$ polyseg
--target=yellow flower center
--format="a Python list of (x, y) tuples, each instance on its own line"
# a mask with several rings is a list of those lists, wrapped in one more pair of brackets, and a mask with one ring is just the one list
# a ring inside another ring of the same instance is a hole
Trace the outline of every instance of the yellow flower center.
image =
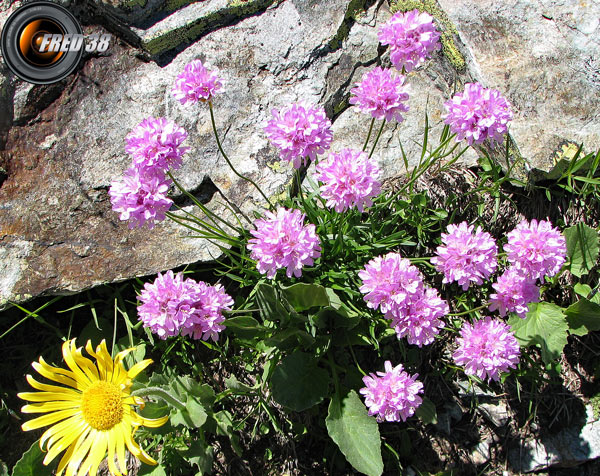
[(81, 407), (85, 421), (94, 429), (102, 431), (108, 430), (121, 422), (123, 415), (122, 391), (118, 386), (112, 383), (104, 381), (99, 381), (84, 391), (82, 397), (82, 403)]

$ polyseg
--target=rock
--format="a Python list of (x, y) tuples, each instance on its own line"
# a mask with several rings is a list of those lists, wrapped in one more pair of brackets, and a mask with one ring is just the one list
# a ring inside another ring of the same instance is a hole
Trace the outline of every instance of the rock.
[(584, 144), (586, 152), (592, 152), (600, 148), (600, 44), (597, 40), (600, 30), (600, 3), (592, 1), (566, 0), (543, 0), (536, 2), (517, 0), (502, 2), (495, 0), (439, 0), (439, 4), (459, 31), (460, 38), (469, 51), (468, 70), (483, 84), (500, 90), (512, 104), (515, 115), (509, 130), (521, 155), (529, 161), (531, 168), (546, 172), (553, 168), (555, 156), (560, 153), (565, 143)]
[(142, 47), (152, 55), (157, 55), (173, 49), (184, 43), (188, 44), (207, 33), (230, 23), (236, 19), (243, 18), (264, 10), (276, 1), (274, 0), (208, 0), (201, 2), (192, 2), (156, 23), (147, 29), (139, 28), (132, 28), (132, 32), (137, 36)]
[[(0, 189), (0, 242), (6, 256), (19, 255), (7, 261), (7, 277), (0, 288), (1, 301), (22, 299), (25, 295), (74, 292), (102, 283), (153, 273), (187, 263), (212, 260), (218, 256), (217, 250), (202, 240), (185, 238), (189, 234), (166, 221), (154, 230), (129, 230), (111, 210), (107, 192), (110, 183), (128, 167), (130, 160), (123, 151), (125, 134), (148, 115), (170, 117), (188, 130), (191, 152), (176, 175), (187, 189), (198, 195), (207, 195), (206, 188), (221, 192), (246, 213), (260, 206), (257, 193), (246, 183), (237, 178), (218, 154), (205, 107), (183, 107), (170, 97), (169, 91), (177, 74), (194, 58), (208, 59), (222, 71), (228, 90), (215, 103), (216, 120), (225, 147), (237, 170), (254, 178), (268, 195), (276, 194), (291, 176), (291, 167), (276, 168), (278, 153), (268, 145), (262, 129), (270, 117), (270, 109), (301, 99), (314, 103), (325, 103), (336, 91), (325, 90), (326, 76), (342, 54), (342, 50), (322, 49), (338, 32), (345, 19), (347, 2), (339, 0), (326, 4), (300, 0), (283, 3), (259, 16), (250, 17), (228, 28), (212, 32), (187, 48), (164, 67), (138, 58), (136, 50), (116, 42), (111, 45), (110, 55), (89, 58), (77, 76), (71, 76), (62, 94), (38, 114), (29, 124), (15, 125), (10, 129), (0, 165), (6, 165), (8, 177)], [(222, 199), (211, 201), (208, 193), (208, 204), (216, 213), (223, 214)], [(240, 38), (244, 38), (248, 48), (238, 48)]]
[(493, 440), (489, 439), (487, 440), (481, 441), (474, 447), (470, 453), (469, 457), (473, 465), (481, 465), (486, 463), (490, 458), (490, 444)]
[[(80, 70), (54, 86), (30, 86), (0, 69), (0, 252), (5, 258), (0, 286), (0, 303), (42, 294), (76, 292), (101, 283), (150, 274), (192, 262), (213, 260), (218, 250), (169, 223), (160, 224), (154, 231), (128, 229), (111, 209), (107, 194), (109, 184), (123, 172), (130, 160), (123, 151), (124, 139), (129, 130), (149, 115), (170, 117), (188, 130), (191, 150), (177, 176), (183, 185), (219, 214), (225, 214), (222, 195), (247, 214), (262, 205), (259, 194), (230, 170), (216, 149), (206, 107), (183, 107), (168, 94), (176, 75), (193, 59), (200, 58), (220, 68), (228, 90), (215, 101), (216, 120), (224, 146), (237, 169), (257, 181), (268, 195), (278, 194), (291, 178), (290, 165), (279, 163), (277, 152), (268, 144), (263, 130), (273, 109), (300, 100), (323, 105), (334, 124), (334, 152), (344, 147), (362, 148), (370, 119), (348, 107), (349, 92), (366, 70), (377, 64), (389, 64), (388, 53), (377, 44), (377, 28), (391, 16), (388, 4), (380, 0), (206, 0), (198, 3), (185, 0), (61, 0), (78, 15), (87, 31), (112, 32), (116, 37), (105, 55), (85, 55)], [(409, 169), (419, 163), (425, 110), (431, 126), (429, 145), (434, 144), (442, 128), (443, 103), (451, 94), (456, 84), (477, 79), (504, 92), (515, 105), (516, 119), (512, 130), (516, 148), (538, 168), (550, 166), (556, 140), (586, 141), (589, 148), (597, 147), (597, 74), (595, 62), (598, 44), (586, 43), (597, 30), (598, 7), (585, 2), (544, 0), (539, 6), (513, 0), (516, 18), (511, 7), (487, 0), (475, 3), (443, 0), (437, 15), (450, 45), (408, 76), (412, 91), (405, 122), (385, 126), (376, 155), (387, 178), (405, 171), (400, 144), (407, 155)], [(559, 29), (548, 33), (555, 44), (540, 43), (544, 25)], [(22, 2), (16, 2), (7, 8), (0, 6), (0, 24)], [(472, 164), (478, 155), (471, 148), (460, 163)], [(567, 101), (581, 93), (576, 108)], [(553, 99), (555, 85), (562, 99)]]
[(461, 420), (463, 413), (461, 407), (454, 401), (447, 401), (444, 405), (442, 410), (438, 414), (437, 419), (437, 423), (434, 425), (438, 431), (445, 433), (447, 435), (451, 435), (452, 429), (453, 424)]
[(595, 418), (592, 406), (587, 404), (586, 409), (587, 416), (585, 425), (581, 427), (572, 427), (564, 429), (554, 435), (547, 436), (540, 439), (528, 439), (519, 447), (509, 450), (509, 462), (514, 470), (524, 472), (540, 471), (553, 467), (573, 467), (593, 459), (600, 457), (600, 422)]
[(498, 428), (505, 426), (509, 421), (511, 417), (507, 406), (505, 401), (502, 400), (497, 402), (491, 403), (481, 403), (477, 406), (477, 410), (489, 421)]

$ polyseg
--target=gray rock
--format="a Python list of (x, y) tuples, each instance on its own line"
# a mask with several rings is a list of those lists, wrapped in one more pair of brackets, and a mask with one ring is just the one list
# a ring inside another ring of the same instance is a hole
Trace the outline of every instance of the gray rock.
[(593, 459), (600, 457), (600, 422), (594, 416), (593, 407), (589, 404), (586, 408), (587, 415), (586, 424), (582, 427), (574, 427), (561, 430), (558, 434), (539, 439), (530, 439), (523, 442), (521, 446), (509, 451), (509, 461), (514, 470), (525, 472), (541, 471), (553, 467), (570, 467), (579, 465)]
[(600, 3), (593, 1), (583, 2), (576, 0), (513, 0), (502, 2), (495, 0), (439, 0), (440, 5), (458, 29), (460, 37), (470, 52), (469, 72), (486, 86), (498, 88), (509, 100), (516, 115), (509, 129), (521, 155), (530, 162), (531, 168), (547, 171), (552, 168), (565, 143), (585, 144), (585, 151), (596, 151), (600, 146)]
[(491, 438), (487, 440), (481, 441), (474, 447), (470, 453), (469, 457), (471, 461), (474, 465), (481, 465), (487, 462), (491, 458), (490, 451), (490, 443), (492, 442)]
[[(110, 209), (106, 188), (128, 167), (130, 160), (123, 151), (125, 134), (146, 116), (168, 116), (189, 130), (188, 143), (192, 149), (176, 176), (186, 188), (201, 196), (216, 188), (247, 213), (261, 205), (258, 194), (245, 182), (237, 178), (217, 152), (211, 133), (208, 112), (205, 107), (183, 107), (168, 94), (176, 76), (192, 59), (201, 58), (219, 67), (226, 81), (227, 91), (215, 103), (217, 125), (222, 134), (223, 144), (236, 168), (254, 179), (268, 195), (276, 194), (291, 176), (291, 167), (277, 167), (278, 153), (269, 146), (262, 130), (270, 116), (271, 109), (301, 99), (314, 103), (325, 102), (336, 92), (325, 90), (326, 76), (341, 54), (341, 50), (321, 50), (336, 35), (345, 18), (346, 2), (341, 0), (325, 4), (297, 0), (283, 3), (259, 16), (251, 17), (231, 27), (212, 32), (187, 48), (165, 67), (137, 59), (136, 50), (114, 43), (109, 56), (89, 58), (77, 77), (72, 77), (66, 90), (28, 125), (15, 125), (11, 128), (1, 162), (7, 165), (8, 177), (0, 189), (0, 243), (8, 257), (18, 249), (18, 257), (6, 261), (8, 278), (1, 282), (0, 294), (2, 302), (20, 299), (27, 295), (74, 292), (100, 283), (153, 273), (187, 263), (213, 260), (217, 251), (202, 240), (185, 238), (189, 234), (166, 221), (154, 230), (129, 230)], [(221, 198), (207, 203), (216, 213), (222, 214)], [(240, 38), (244, 38), (248, 48), (239, 49)]]
[(481, 403), (477, 406), (477, 410), (489, 421), (498, 428), (505, 426), (510, 420), (511, 416), (505, 401), (502, 400), (497, 402), (491, 403)]
[[(277, 152), (269, 145), (262, 130), (272, 110), (300, 100), (323, 105), (334, 122), (334, 151), (347, 147), (362, 147), (370, 119), (348, 107), (349, 91), (369, 67), (390, 61), (377, 42), (377, 29), (392, 14), (383, 0), (284, 0), (206, 0), (198, 3), (185, 0), (89, 0), (72, 4), (84, 14), (96, 19), (117, 36), (107, 55), (87, 57), (80, 71), (54, 86), (28, 86), (0, 69), (0, 165), (8, 174), (0, 188), (0, 246), (4, 276), (0, 283), (0, 303), (42, 294), (74, 292), (102, 283), (153, 273), (187, 263), (212, 260), (218, 250), (167, 222), (152, 230), (129, 230), (111, 210), (106, 190), (130, 163), (122, 148), (128, 131), (148, 115), (170, 117), (188, 130), (191, 151), (177, 176), (183, 185), (218, 213), (225, 213), (220, 193), (227, 197), (245, 213), (262, 206), (259, 194), (232, 172), (217, 152), (205, 107), (183, 107), (168, 94), (175, 77), (187, 63), (198, 57), (220, 68), (228, 90), (215, 101), (216, 120), (225, 146), (236, 169), (256, 180), (268, 195), (278, 194), (291, 177), (290, 165), (279, 163)], [(477, 79), (506, 93), (515, 107), (516, 118), (511, 130), (518, 150), (538, 168), (548, 168), (559, 141), (585, 141), (588, 148), (598, 147), (597, 40), (598, 3), (546, 0), (535, 5), (514, 0), (510, 5), (484, 0), (478, 2), (440, 1), (464, 44), (457, 44), (468, 62), (459, 72), (442, 52), (408, 76), (412, 91), (405, 122), (386, 126), (375, 156), (381, 163), (386, 178), (405, 171), (400, 144), (407, 154), (409, 169), (419, 162), (425, 111), (431, 126), (429, 143), (434, 145), (442, 127), (443, 104), (457, 83)], [(21, 2), (0, 9), (0, 24)], [(471, 149), (460, 160), (471, 165), (478, 154)]]

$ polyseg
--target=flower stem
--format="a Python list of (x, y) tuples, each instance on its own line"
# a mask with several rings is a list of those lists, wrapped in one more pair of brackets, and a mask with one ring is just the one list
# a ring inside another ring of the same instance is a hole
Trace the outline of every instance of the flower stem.
[(171, 404), (175, 407), (180, 410), (186, 410), (186, 405), (178, 399), (165, 390), (159, 387), (145, 387), (134, 391), (130, 394), (133, 396), (138, 396), (142, 397), (147, 396), (152, 396), (160, 398), (167, 402)]
[(376, 137), (370, 153), (369, 156), (369, 158), (371, 158), (375, 150), (377, 144), (379, 140), (382, 133), (384, 127), (386, 123), (385, 118), (382, 122), (381, 126)]
[(367, 137), (363, 146), (363, 152), (366, 151), (367, 146), (371, 136), (375, 121), (375, 117), (373, 117), (371, 122), (370, 125)]
[(273, 210), (273, 206), (268, 197), (264, 193), (258, 185), (251, 179), (241, 174), (236, 170), (228, 157), (223, 149), (221, 142), (219, 138), (216, 126), (213, 109), (212, 102), (208, 101), (212, 127), (216, 140), (218, 148), (227, 163), (235, 174), (242, 179), (252, 184), (259, 192), (268, 204), (270, 210)]
[(451, 313), (447, 315), (453, 317), (465, 315), (470, 313), (473, 312), (487, 308), (487, 306), (489, 305), (485, 304), (475, 308), (467, 310), (462, 312), (456, 313)]

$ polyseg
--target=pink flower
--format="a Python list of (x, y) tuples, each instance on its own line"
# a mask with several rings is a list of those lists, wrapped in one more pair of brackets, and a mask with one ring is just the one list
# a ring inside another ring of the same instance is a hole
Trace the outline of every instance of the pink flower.
[(137, 309), (139, 318), (143, 323), (144, 327), (148, 328), (162, 339), (178, 335), (181, 327), (186, 320), (190, 310), (190, 301), (188, 297), (188, 287), (187, 280), (184, 281), (182, 272), (176, 275), (170, 270), (163, 274), (159, 274), (153, 283), (146, 283), (139, 297), (140, 304)]
[(378, 179), (380, 172), (376, 163), (369, 158), (366, 153), (349, 149), (342, 149), (339, 154), (334, 153), (330, 154), (327, 160), (320, 163), (316, 166), (317, 179), (324, 184), (320, 187), (321, 196), (327, 200), (327, 206), (335, 209), (339, 213), (355, 206), (362, 213), (365, 207), (369, 207), (373, 204), (371, 198), (376, 196), (380, 193), (381, 185)]
[(457, 365), (464, 366), (466, 375), (475, 375), (481, 379), (499, 380), (501, 372), (506, 372), (510, 368), (515, 368), (519, 361), (520, 347), (509, 326), (500, 320), (487, 317), (482, 320), (478, 320), (472, 325), (466, 322), (463, 324), (458, 340), (458, 349), (453, 353), (453, 358)]
[(183, 279), (183, 273), (174, 274), (171, 270), (163, 275), (159, 274), (153, 283), (146, 283), (139, 297), (141, 303), (138, 307), (138, 315), (144, 326), (149, 328), (162, 339), (178, 335), (189, 335), (197, 339), (218, 341), (218, 334), (226, 327), (221, 324), (225, 319), (222, 313), (231, 309), (234, 300), (226, 293), (221, 285), (211, 286), (203, 282), (197, 282), (191, 278)]
[(146, 223), (149, 229), (154, 227), (155, 222), (165, 220), (165, 214), (170, 208), (173, 202), (167, 195), (171, 182), (165, 175), (155, 171), (144, 172), (136, 168), (131, 168), (126, 171), (121, 179), (112, 182), (108, 193), (112, 204), (112, 209), (120, 214), (120, 220), (129, 220), (129, 228), (141, 227)]
[(187, 137), (187, 132), (172, 121), (165, 118), (148, 117), (136, 126), (126, 137), (126, 152), (132, 155), (134, 166), (147, 170), (151, 169), (163, 174), (169, 168), (177, 169), (182, 165), (182, 156), (189, 151), (189, 147), (180, 146)]
[(368, 408), (368, 415), (376, 415), (377, 422), (390, 421), (404, 421), (413, 415), (422, 402), (419, 393), (423, 394), (423, 384), (417, 380), (418, 374), (410, 375), (404, 371), (401, 363), (394, 368), (389, 360), (384, 363), (385, 372), (379, 372), (363, 377), (363, 381), (366, 386), (358, 391), (365, 397), (365, 404)]
[(217, 94), (223, 93), (223, 80), (219, 77), (217, 69), (210, 70), (210, 64), (203, 65), (202, 60), (195, 60), (185, 66), (184, 70), (177, 76), (175, 85), (171, 91), (173, 95), (181, 104), (211, 101)]
[(379, 40), (382, 45), (390, 45), (390, 60), (398, 70), (410, 71), (424, 62), (436, 50), (440, 48), (439, 40), (440, 36), (433, 23), (433, 17), (426, 13), (415, 10), (403, 13), (398, 11), (379, 31)]
[(223, 311), (229, 311), (234, 302), (232, 298), (225, 292), (223, 286), (219, 284), (212, 286), (202, 282), (194, 282), (190, 287), (190, 297), (193, 302), (194, 310), (183, 323), (181, 333), (184, 336), (189, 335), (196, 339), (208, 340), (209, 338), (216, 342), (221, 331), (225, 329)]
[(525, 275), (533, 279), (539, 279), (543, 281), (546, 276), (551, 277), (558, 273), (565, 261), (566, 253), (566, 240), (557, 228), (552, 227), (551, 222), (542, 220), (538, 223), (534, 218), (530, 223), (526, 220), (522, 220), (515, 229), (507, 234), (508, 242), (504, 247), (504, 251), (507, 252), (509, 262), (516, 268), (523, 271)]
[(423, 278), (419, 270), (411, 264), (409, 260), (401, 257), (399, 253), (389, 253), (386, 255), (377, 257), (369, 261), (358, 274), (363, 283), (359, 290), (365, 295), (364, 299), (369, 307), (373, 309), (379, 308), (383, 314), (391, 313), (397, 314), (408, 307), (423, 295)]
[(409, 89), (404, 83), (405, 77), (401, 75), (397, 76), (393, 76), (391, 69), (384, 69), (380, 67), (375, 67), (374, 69), (364, 74), (361, 82), (357, 84), (355, 88), (351, 90), (350, 104), (357, 105), (359, 109), (362, 113), (368, 114), (377, 119), (384, 119), (388, 121), (394, 119), (401, 123), (404, 119), (401, 114), (408, 111), (409, 107), (405, 103), (409, 97), (408, 93)]
[(273, 117), (268, 123), (265, 129), (267, 136), (272, 144), (279, 149), (281, 158), (289, 162), (293, 162), (294, 168), (299, 169), (302, 164), (306, 165), (308, 159), (315, 160), (317, 154), (321, 154), (330, 147), (332, 139), (331, 122), (327, 117), (323, 108), (309, 106), (300, 103), (290, 105), (287, 109), (280, 111), (274, 109), (272, 113)]
[(478, 83), (467, 83), (463, 93), (458, 93), (444, 104), (447, 111), (443, 121), (450, 126), (451, 132), (456, 134), (457, 142), (464, 139), (470, 145), (483, 143), (487, 138), (493, 143), (501, 142), (507, 130), (507, 125), (513, 116), (510, 106), (505, 98), (501, 96), (499, 91), (494, 89), (485, 89)]
[(504, 317), (509, 312), (515, 312), (520, 318), (525, 318), (528, 311), (528, 304), (534, 302), (539, 302), (540, 298), (540, 291), (534, 280), (525, 276), (522, 271), (511, 266), (502, 274), (492, 286), (497, 292), (490, 295), (490, 303), (489, 308), (491, 311), (498, 310), (500, 315)]
[(395, 330), (399, 339), (406, 336), (408, 343), (416, 345), (420, 347), (431, 344), (445, 323), (439, 319), (449, 313), (449, 308), (447, 303), (439, 297), (437, 290), (427, 287), (419, 297), (415, 299), (405, 308), (397, 312), (390, 312), (385, 316), (392, 319), (391, 325)]
[(281, 207), (276, 210), (276, 213), (266, 212), (264, 218), (255, 221), (256, 230), (249, 231), (255, 238), (250, 239), (247, 246), (251, 253), (251, 258), (257, 260), (257, 270), (272, 280), (278, 269), (286, 268), (286, 274), (288, 278), (293, 275), (300, 278), (302, 266), (313, 266), (313, 260), (319, 257), (321, 250), (319, 240), (315, 232), (315, 224), (304, 225), (305, 215), (297, 209), (289, 210)]
[(457, 225), (452, 224), (448, 225), (448, 233), (442, 233), (442, 246), (437, 247), (436, 256), (431, 259), (431, 263), (435, 265), (437, 271), (445, 273), (443, 283), (450, 283), (456, 280), (461, 287), (466, 291), (471, 283), (482, 284), (485, 279), (495, 272), (497, 265), (497, 247), (494, 239), (486, 232), (482, 232), (479, 227), (473, 232), (474, 225), (469, 226), (465, 221)]

